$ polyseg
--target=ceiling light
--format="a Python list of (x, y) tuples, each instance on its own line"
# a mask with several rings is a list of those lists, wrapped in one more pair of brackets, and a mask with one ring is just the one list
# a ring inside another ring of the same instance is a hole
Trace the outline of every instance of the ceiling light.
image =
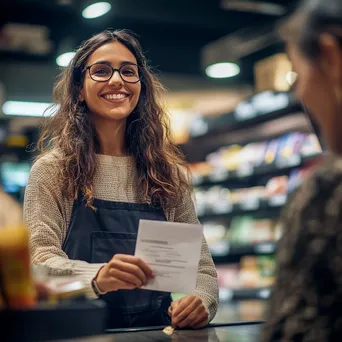
[(295, 72), (291, 71), (286, 74), (285, 78), (288, 84), (291, 86), (295, 83), (298, 76), (299, 75)]
[(240, 73), (240, 69), (238, 65), (234, 63), (218, 63), (211, 65), (206, 68), (206, 75), (212, 78), (226, 78), (233, 77), (239, 74)]
[(87, 19), (91, 19), (96, 18), (102, 16), (108, 12), (109, 12), (111, 8), (111, 4), (107, 2), (97, 2), (99, 3), (95, 3), (85, 8), (82, 13), (82, 16)]
[(56, 58), (56, 64), (62, 67), (67, 67), (75, 55), (75, 52), (67, 52), (60, 55)]
[[(36, 102), (14, 101), (7, 101), (2, 105), (2, 110), (5, 115), (14, 116), (25, 116), (42, 117), (44, 113), (52, 104), (53, 103)], [(47, 114), (48, 116), (53, 114), (50, 110)]]

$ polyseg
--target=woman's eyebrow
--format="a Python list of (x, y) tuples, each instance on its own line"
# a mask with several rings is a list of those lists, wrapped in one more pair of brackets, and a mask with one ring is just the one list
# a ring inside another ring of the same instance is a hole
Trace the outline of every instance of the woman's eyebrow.
[[(120, 61), (120, 66), (125, 65), (135, 65), (138, 63), (131, 61), (122, 61), (121, 63)], [(93, 63), (94, 64), (108, 64), (112, 66), (112, 63), (108, 62), (110, 61), (104, 60), (100, 60)]]

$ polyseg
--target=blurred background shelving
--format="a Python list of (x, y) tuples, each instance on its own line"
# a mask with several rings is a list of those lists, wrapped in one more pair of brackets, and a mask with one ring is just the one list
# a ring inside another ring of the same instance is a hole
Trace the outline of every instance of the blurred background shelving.
[[(234, 311), (234, 307), (241, 309), (244, 304), (255, 308), (256, 312), (262, 316), (275, 279), (277, 243), (283, 233), (277, 223), (280, 213), (288, 198), (304, 180), (306, 176), (321, 160), (323, 156), (321, 144), (313, 129), (311, 121), (295, 101), (291, 93), (266, 92), (252, 97), (238, 105), (236, 110), (230, 115), (228, 124), (218, 117), (202, 135), (197, 134), (182, 148), (194, 158), (191, 167), (196, 198), (196, 207), (199, 218), (204, 225), (204, 230), (218, 273), (222, 311)], [(257, 99), (263, 98), (262, 104), (267, 106), (267, 101), (275, 102), (280, 93), (282, 107), (270, 108), (266, 115), (264, 111), (253, 109), (251, 104)], [(251, 114), (235, 119), (239, 108), (243, 108)], [(197, 152), (195, 159), (191, 149), (196, 145), (201, 146), (201, 151)], [(205, 141), (209, 141), (211, 151), (205, 151)]]

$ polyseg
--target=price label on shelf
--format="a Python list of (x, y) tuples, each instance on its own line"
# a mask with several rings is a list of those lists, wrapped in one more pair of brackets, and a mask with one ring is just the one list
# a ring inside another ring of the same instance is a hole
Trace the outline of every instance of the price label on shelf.
[(235, 292), (231, 289), (227, 288), (220, 288), (219, 293), (219, 297), (220, 303), (230, 301), (232, 300), (234, 293)]
[(201, 175), (199, 175), (193, 174), (192, 179), (192, 184), (194, 185), (198, 185), (202, 183), (204, 179), (205, 178)]
[(255, 210), (259, 209), (260, 205), (260, 199), (258, 198), (249, 198), (239, 204), (242, 210)]
[(279, 194), (281, 195), (276, 195), (272, 196), (269, 200), (269, 205), (273, 207), (279, 207), (283, 206), (286, 202), (287, 198), (287, 195), (285, 194)]
[(263, 243), (259, 243), (254, 246), (255, 253), (258, 254), (270, 254), (275, 253), (276, 248), (275, 243), (271, 242), (265, 242)]
[(234, 112), (234, 116), (236, 120), (241, 121), (249, 120), (256, 117), (257, 113), (257, 112), (251, 103), (245, 102), (241, 102), (236, 108)]
[(214, 169), (208, 176), (209, 180), (214, 182), (217, 181), (222, 181), (228, 178), (229, 174), (228, 170), (221, 168), (216, 168), (218, 169)]
[(284, 158), (278, 159), (276, 161), (276, 166), (279, 168), (294, 167), (299, 166), (301, 162), (301, 158), (299, 154), (295, 154), (288, 158)]
[(237, 176), (242, 178), (245, 177), (251, 176), (254, 172), (254, 167), (250, 164), (242, 164), (237, 170)]
[(271, 290), (266, 288), (264, 289), (262, 289), (258, 291), (257, 296), (259, 298), (263, 299), (267, 299), (269, 298), (271, 294)]
[(231, 203), (228, 202), (224, 200), (218, 202), (216, 202), (215, 205), (212, 210), (216, 214), (220, 214), (231, 213), (233, 208), (232, 207)]
[(213, 257), (225, 256), (229, 254), (230, 246), (230, 245), (228, 241), (217, 241), (209, 246), (210, 251)]

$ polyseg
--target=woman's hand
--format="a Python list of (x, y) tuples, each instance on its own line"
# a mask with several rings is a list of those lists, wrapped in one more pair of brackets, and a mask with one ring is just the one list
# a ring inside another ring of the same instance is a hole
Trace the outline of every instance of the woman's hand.
[(149, 278), (153, 277), (152, 269), (144, 262), (140, 259), (131, 255), (117, 254), (104, 266), (100, 270), (95, 278), (96, 284), (102, 292), (107, 292), (125, 289), (135, 289), (147, 284)]
[(198, 329), (203, 327), (208, 324), (209, 316), (208, 310), (200, 297), (196, 296), (186, 296), (177, 301), (171, 303), (169, 310), (173, 327), (186, 328)]

